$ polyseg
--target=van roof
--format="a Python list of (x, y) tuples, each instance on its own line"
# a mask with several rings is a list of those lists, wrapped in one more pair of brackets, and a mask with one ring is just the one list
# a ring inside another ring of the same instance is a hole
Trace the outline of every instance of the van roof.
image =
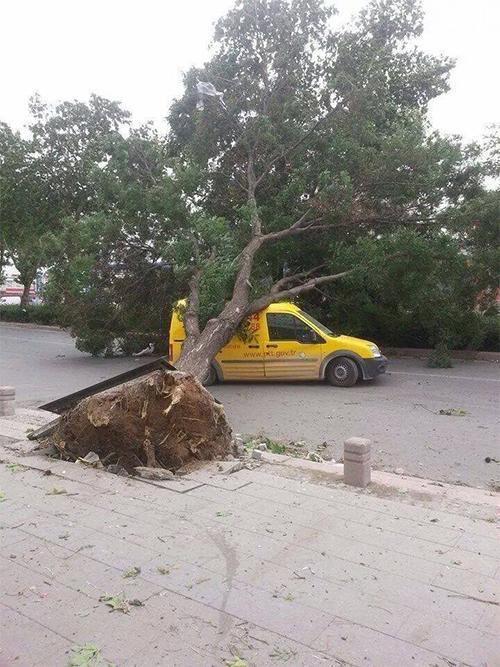
[(285, 311), (292, 312), (297, 312), (300, 310), (299, 307), (291, 302), (279, 302), (270, 304), (266, 310), (269, 312), (281, 312)]
[[(263, 309), (264, 311), (273, 312), (280, 312), (284, 311), (293, 312), (299, 312), (300, 308), (292, 302), (278, 302), (270, 304), (267, 308)], [(185, 305), (187, 300), (186, 299), (178, 300), (176, 305)], [(175, 314), (175, 308), (174, 311)]]

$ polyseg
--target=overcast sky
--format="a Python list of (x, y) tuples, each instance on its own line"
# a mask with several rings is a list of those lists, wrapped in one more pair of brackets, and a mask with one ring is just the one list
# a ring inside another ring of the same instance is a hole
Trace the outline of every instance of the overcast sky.
[[(27, 122), (27, 99), (37, 90), (45, 101), (54, 102), (67, 99), (86, 99), (93, 92), (120, 101), (133, 115), (135, 124), (151, 119), (163, 129), (169, 104), (181, 92), (182, 74), (191, 66), (203, 63), (208, 51), (214, 21), (232, 5), (232, 0), (1, 0), (0, 17), (3, 27), (0, 43), (0, 119), (19, 129)], [(451, 91), (431, 104), (431, 122), (442, 132), (462, 134), (468, 140), (480, 139), (488, 124), (500, 121), (499, 63), (500, 5), (499, 0), (423, 0), (426, 18), (422, 47), (433, 53), (450, 55), (458, 60), (451, 81)], [(339, 21), (344, 21), (365, 4), (367, 0), (337, 0), (333, 3), (339, 10)]]

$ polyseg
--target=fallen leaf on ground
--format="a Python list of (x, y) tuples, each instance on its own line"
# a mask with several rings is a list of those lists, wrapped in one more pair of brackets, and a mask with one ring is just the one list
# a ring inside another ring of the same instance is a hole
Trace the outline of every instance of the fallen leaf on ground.
[(0, 502), (4, 502), (6, 500), (6, 496), (4, 492), (0, 491)]
[(130, 609), (129, 601), (125, 598), (123, 592), (118, 595), (112, 596), (107, 594), (103, 595), (99, 598), (99, 601), (103, 602), (112, 609), (109, 611), (120, 611), (124, 613), (129, 613)]
[(457, 408), (450, 408), (448, 409), (440, 409), (439, 412), (440, 415), (453, 416), (464, 416), (467, 414), (465, 410)]
[(108, 665), (108, 663), (103, 660), (100, 649), (95, 644), (89, 643), (81, 646), (72, 646), (72, 654), (70, 658), (69, 667), (93, 667), (99, 665)]
[(248, 663), (243, 659), (238, 656), (232, 656), (234, 657), (226, 661), (226, 665), (229, 667), (248, 667)]
[(163, 575), (167, 575), (170, 574), (170, 570), (167, 568), (162, 566), (158, 566), (157, 569), (158, 572)]
[(15, 463), (9, 463), (5, 466), (13, 473), (19, 472), (25, 470), (26, 470), (25, 466)]
[(296, 656), (297, 652), (291, 649), (286, 648), (280, 649), (282, 648), (275, 647), (272, 653), (269, 654), (271, 658), (284, 661), (287, 661)]
[(125, 570), (122, 575), (125, 578), (134, 578), (140, 574), (141, 572), (141, 568), (136, 566), (134, 566)]
[(46, 492), (46, 495), (62, 495), (67, 493), (66, 489), (62, 488), (55, 487), (51, 487), (53, 488)]

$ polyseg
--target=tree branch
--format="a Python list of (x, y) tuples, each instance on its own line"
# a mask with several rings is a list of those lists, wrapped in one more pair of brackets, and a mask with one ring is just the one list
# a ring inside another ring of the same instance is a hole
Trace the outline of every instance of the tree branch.
[(262, 226), (260, 218), (255, 194), (256, 184), (256, 179), (254, 165), (253, 151), (249, 150), (247, 170), (247, 184), (248, 202), (251, 212), (251, 220), (252, 236), (260, 236), (262, 231)]
[[(239, 256), (240, 268), (235, 281), (231, 302), (235, 304), (244, 304), (249, 295), (250, 280), (255, 254), (263, 245), (308, 232), (313, 232), (365, 224), (395, 226), (400, 225), (423, 224), (442, 224), (440, 220), (432, 218), (417, 218), (412, 220), (390, 219), (379, 218), (375, 216), (371, 216), (364, 218), (353, 218), (338, 222), (321, 223), (326, 217), (322, 216), (308, 220), (307, 217), (313, 209), (309, 208), (290, 226), (282, 230), (265, 234), (254, 234)], [(343, 273), (329, 278), (328, 282), (347, 274)], [(305, 289), (314, 289), (316, 283)], [(260, 217), (259, 219), (259, 231), (260, 229)], [(298, 293), (305, 290), (300, 289)]]
[[(371, 263), (369, 263), (334, 274), (327, 275), (309, 279), (300, 285), (286, 289), (274, 289), (280, 286), (283, 287), (283, 279), (277, 282), (271, 289), (270, 293), (253, 301), (246, 310), (246, 315), (257, 312), (267, 307), (272, 303), (283, 300), (287, 300), (306, 292), (316, 288), (321, 285), (330, 283), (361, 270), (366, 270), (370, 267)], [(385, 256), (385, 261), (407, 255), (403, 252), (398, 252)], [(309, 273), (311, 273), (320, 267), (316, 267), (308, 272), (303, 272), (304, 277)], [(291, 280), (303, 274), (297, 274), (294, 276), (290, 276)]]
[(277, 232), (270, 232), (262, 237), (262, 244), (272, 242), (310, 231), (310, 232), (325, 229), (330, 229), (336, 226), (333, 224), (318, 224), (325, 218), (321, 217), (317, 218), (305, 222), (305, 213), (304, 216), (291, 226)]
[(270, 293), (273, 294), (278, 293), (289, 284), (303, 279), (308, 277), (325, 266), (324, 263), (309, 270), (298, 273), (288, 276), (286, 276), (276, 282), (271, 288)]
[(247, 315), (257, 312), (267, 307), (272, 303), (283, 300), (292, 298), (298, 295), (311, 290), (322, 284), (329, 283), (351, 274), (361, 267), (357, 267), (338, 273), (309, 279), (305, 283), (291, 288), (273, 292), (257, 299), (250, 304), (246, 310)]
[(252, 271), (255, 254), (262, 244), (262, 223), (259, 215), (257, 203), (255, 195), (256, 181), (254, 166), (253, 149), (249, 149), (247, 169), (247, 199), (250, 210), (252, 237), (243, 250), (239, 257), (239, 269), (235, 280), (231, 302), (247, 303), (250, 286), (250, 276)]
[(189, 286), (189, 295), (187, 305), (184, 316), (184, 324), (187, 338), (196, 337), (200, 336), (199, 317), (199, 282), (201, 274), (201, 269), (197, 268), (190, 279), (188, 284)]

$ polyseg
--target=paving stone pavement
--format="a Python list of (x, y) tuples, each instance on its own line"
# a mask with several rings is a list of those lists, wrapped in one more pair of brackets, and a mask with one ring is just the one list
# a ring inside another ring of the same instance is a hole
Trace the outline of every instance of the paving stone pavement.
[[(240, 658), (250, 667), (336, 665), (389, 667), (474, 665), (480, 667), (500, 665), (499, 618), (500, 549), (493, 507), (410, 496), (381, 497), (337, 483), (326, 485), (280, 475), (272, 464), (227, 475), (202, 470), (182, 482), (146, 483), (4, 447), (0, 449), (0, 581), (0, 667), (54, 667), (70, 665), (72, 647), (93, 644), (100, 648), (103, 659), (121, 667), (217, 667)], [(142, 602), (142, 606), (131, 605), (128, 613), (113, 611), (100, 599), (104, 594)], [(123, 576), (132, 567), (141, 568), (137, 576)]]

